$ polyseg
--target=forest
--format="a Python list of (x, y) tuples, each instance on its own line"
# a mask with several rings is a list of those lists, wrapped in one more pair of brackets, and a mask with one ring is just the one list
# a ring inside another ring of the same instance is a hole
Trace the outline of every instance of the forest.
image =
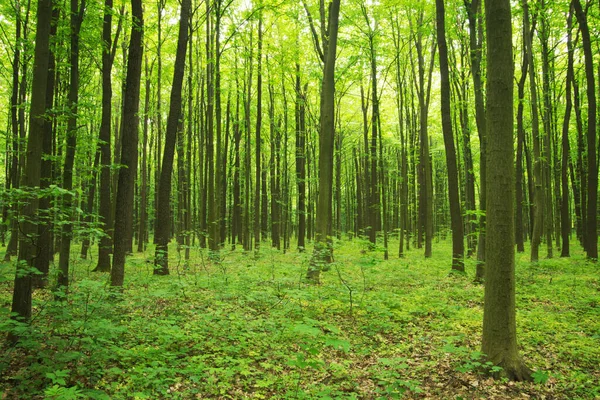
[(575, 0), (59, 0), (5, 0), (0, 5), (0, 329), (0, 398), (5, 399), (243, 399), (537, 398), (544, 399), (600, 399), (600, 269), (598, 265), (598, 129), (600, 85), (600, 2)]

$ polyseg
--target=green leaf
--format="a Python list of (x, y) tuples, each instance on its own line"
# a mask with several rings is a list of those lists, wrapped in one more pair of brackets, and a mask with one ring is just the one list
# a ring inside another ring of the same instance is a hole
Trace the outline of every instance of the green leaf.
[(348, 341), (337, 339), (331, 338), (327, 338), (325, 342), (325, 346), (330, 346), (337, 350), (341, 350), (347, 354), (350, 350), (350, 344)]
[(544, 384), (548, 381), (549, 377), (548, 373), (538, 369), (538, 370), (533, 373), (532, 374), (532, 379), (533, 377), (535, 383), (540, 384)]

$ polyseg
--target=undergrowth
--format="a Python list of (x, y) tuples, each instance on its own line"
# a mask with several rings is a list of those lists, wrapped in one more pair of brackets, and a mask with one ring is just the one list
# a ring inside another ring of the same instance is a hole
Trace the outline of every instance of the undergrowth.
[[(282, 254), (264, 244), (258, 254), (222, 250), (218, 257), (209, 257), (205, 250), (193, 248), (191, 261), (184, 262), (173, 248), (170, 276), (153, 276), (152, 249), (128, 258), (124, 292), (111, 291), (106, 274), (91, 273), (96, 260), (72, 260), (72, 285), (67, 295), (40, 289), (34, 293), (34, 311), (30, 327), (9, 320), (14, 264), (0, 263), (0, 398), (101, 399), (279, 398), (284, 399), (389, 398), (600, 398), (600, 268), (579, 253), (568, 259), (554, 258), (530, 264), (525, 254), (517, 256), (517, 317), (519, 344), (522, 356), (535, 373), (532, 383), (516, 383), (488, 378), (498, 367), (485, 362), (480, 349), (483, 287), (473, 282), (474, 260), (466, 260), (467, 274), (450, 273), (450, 245), (438, 242), (432, 259), (424, 259), (420, 250), (410, 250), (405, 258), (383, 261), (381, 251), (370, 251), (364, 242), (336, 243), (334, 264), (317, 286), (303, 282), (310, 252)], [(13, 347), (3, 341), (10, 330), (25, 338)]]

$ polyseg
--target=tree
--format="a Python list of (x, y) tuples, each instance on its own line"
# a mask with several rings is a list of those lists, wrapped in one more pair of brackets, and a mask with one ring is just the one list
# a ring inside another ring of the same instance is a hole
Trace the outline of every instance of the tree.
[(296, 178), (298, 195), (297, 206), (298, 221), (297, 246), (299, 251), (303, 252), (305, 248), (306, 224), (306, 87), (302, 90), (301, 82), (300, 67), (299, 63), (296, 63), (295, 89), (296, 93), (295, 111), (296, 133), (295, 143), (296, 165)]
[[(53, 228), (50, 196), (44, 194), (39, 200), (38, 208), (37, 212), (40, 218), (44, 219), (44, 223), (38, 224), (38, 254), (35, 260), (35, 266), (41, 274), (35, 275), (33, 284), (35, 288), (40, 288), (48, 285), (48, 278), (50, 267), (50, 261), (53, 254), (52, 248), (53, 242), (52, 232)], [(42, 154), (40, 184), (40, 190), (47, 190), (52, 182), (52, 178), (53, 163), (51, 159), (53, 143), (54, 125), (54, 118), (50, 117), (45, 119), (43, 140), (42, 145)], [(46, 109), (52, 109), (54, 101), (56, 74), (56, 61), (54, 52), (51, 46), (49, 54), (48, 73), (46, 91)], [(53, 7), (50, 34), (52, 38), (56, 35), (57, 27), (57, 23), (61, 10), (57, 7)]]
[(99, 139), (99, 150), (101, 154), (100, 188), (99, 193), (99, 215), (104, 235), (100, 239), (98, 245), (98, 259), (95, 271), (104, 272), (111, 271), (110, 256), (112, 248), (113, 222), (111, 216), (111, 149), (112, 87), (111, 71), (116, 51), (121, 24), (120, 18), (114, 43), (111, 36), (112, 22), (112, 0), (105, 0), (102, 39), (102, 98), (101, 102), (102, 106)]
[[(52, 0), (38, 0), (37, 7), (37, 27), (34, 58), (31, 104), (29, 119), (29, 134), (27, 140), (27, 151), (25, 168), (22, 173), (20, 185), (21, 189), (29, 192), (20, 211), (21, 220), (19, 228), (19, 238), (18, 259), (15, 277), (11, 309), (15, 318), (24, 322), (29, 322), (32, 310), (32, 279), (34, 262), (37, 255), (37, 234), (38, 228), (35, 220), (39, 203), (38, 194), (34, 189), (40, 185), (42, 146), (44, 131), (44, 115), (46, 111), (46, 89), (48, 74), (49, 44), (52, 10)], [(19, 337), (11, 336), (11, 340), (16, 341)]]
[(122, 116), (123, 130), (121, 137), (121, 162), (122, 166), (119, 170), (114, 231), (114, 242), (113, 265), (111, 272), (111, 286), (122, 287), (124, 280), (125, 259), (127, 251), (128, 238), (132, 238), (133, 228), (132, 214), (133, 216), (134, 184), (137, 161), (139, 106), (140, 87), (143, 53), (142, 41), (143, 31), (143, 13), (141, 0), (132, 0), (132, 25), (127, 62), (127, 71), (125, 85), (124, 100)]
[(315, 244), (307, 275), (308, 280), (318, 283), (321, 269), (323, 264), (332, 261), (333, 253), (330, 243), (332, 220), (333, 154), (334, 147), (335, 119), (335, 67), (340, 7), (340, 0), (333, 0), (329, 7), (329, 18), (326, 29), (322, 20), (322, 42), (323, 46), (322, 59), (324, 65), (321, 86), (319, 148), (319, 189), (318, 193)]
[(176, 54), (167, 127), (160, 179), (157, 209), (157, 219), (155, 235), (156, 253), (154, 274), (165, 275), (169, 274), (168, 263), (168, 244), (170, 236), (171, 184), (175, 148), (182, 111), (182, 91), (188, 35), (189, 17), (191, 5), (191, 0), (183, 0), (181, 4), (181, 10), (179, 28), (179, 35)]
[(450, 92), (450, 85), (448, 61), (448, 54), (445, 33), (445, 17), (444, 0), (436, 0), (437, 30), (437, 39), (438, 45), (441, 81), (441, 103), (442, 125), (446, 155), (446, 163), (448, 175), (448, 184), (453, 250), (452, 261), (452, 269), (464, 271), (464, 239), (462, 215), (459, 194), (458, 172), (452, 127), (451, 115)]
[(579, 0), (573, 0), (572, 2), (580, 28), (585, 61), (585, 72), (587, 87), (586, 91), (588, 103), (587, 140), (587, 168), (588, 174), (587, 193), (582, 195), (587, 195), (587, 209), (581, 211), (586, 212), (585, 240), (584, 245), (588, 258), (594, 259), (598, 258), (597, 208), (598, 172), (596, 158), (597, 154), (596, 143), (597, 128), (596, 123), (596, 117), (597, 109), (596, 102), (595, 81), (590, 34), (586, 16)]
[(543, 228), (544, 207), (542, 173), (541, 136), (539, 130), (537, 91), (535, 79), (536, 74), (534, 66), (533, 51), (533, 44), (530, 31), (529, 6), (527, 0), (523, 0), (523, 22), (524, 26), (523, 31), (529, 68), (530, 101), (531, 105), (531, 115), (532, 119), (531, 124), (533, 147), (534, 169), (533, 174), (534, 192), (529, 194), (533, 196), (533, 207), (534, 211), (533, 228), (531, 242), (531, 262), (537, 262), (539, 258), (539, 249)]
[(63, 188), (67, 191), (63, 199), (63, 206), (67, 211), (67, 220), (62, 229), (61, 245), (59, 263), (59, 267), (58, 286), (68, 287), (69, 282), (68, 277), (72, 230), (72, 196), (71, 192), (73, 188), (73, 170), (75, 157), (77, 138), (77, 132), (79, 88), (79, 36), (84, 15), (86, 4), (85, 0), (82, 0), (80, 5), (78, 0), (70, 0), (70, 81), (68, 98), (69, 114), (67, 128), (66, 151), (63, 172)]
[(477, 256), (476, 281), (482, 281), (484, 276), (485, 251), (486, 225), (486, 179), (487, 163), (485, 155), (486, 153), (486, 116), (481, 63), (482, 59), (483, 27), (481, 13), (481, 0), (464, 0), (465, 6), (468, 16), (471, 71), (474, 86), (475, 98), (475, 112), (476, 122), (480, 145), (480, 178), (479, 205), (480, 211), (478, 244), (477, 251)]
[(570, 243), (571, 221), (569, 210), (569, 203), (570, 197), (568, 181), (569, 157), (570, 150), (569, 137), (569, 126), (572, 107), (572, 84), (574, 72), (573, 67), (574, 60), (572, 38), (572, 30), (573, 8), (572, 6), (567, 18), (567, 45), (568, 53), (566, 83), (566, 102), (563, 122), (561, 143), (562, 147), (561, 168), (561, 194), (560, 205), (562, 246), (561, 249), (561, 257), (570, 257)]
[(487, 209), (486, 267), (482, 351), (493, 364), (502, 367), (501, 374), (513, 380), (529, 380), (531, 373), (519, 356), (516, 333), (514, 222), (514, 160), (513, 137), (513, 71), (511, 10), (509, 0), (487, 0), (485, 6), (485, 16), (488, 36), (487, 47), (487, 139), (486, 159), (488, 167), (486, 173)]
[(431, 95), (431, 79), (433, 68), (436, 45), (432, 42), (427, 84), (425, 78), (426, 70), (423, 37), (424, 12), (421, 8), (418, 13), (418, 26), (414, 28), (416, 32), (413, 40), (417, 55), (416, 65), (418, 69), (418, 78), (416, 78), (416, 88), (418, 100), (419, 120), (419, 158), (418, 171), (419, 193), (418, 197), (419, 201), (418, 232), (417, 245), (421, 248), (423, 233), (425, 238), (425, 248), (424, 255), (426, 258), (432, 256), (432, 243), (434, 231), (433, 198), (433, 186), (432, 167), (428, 129), (428, 113)]

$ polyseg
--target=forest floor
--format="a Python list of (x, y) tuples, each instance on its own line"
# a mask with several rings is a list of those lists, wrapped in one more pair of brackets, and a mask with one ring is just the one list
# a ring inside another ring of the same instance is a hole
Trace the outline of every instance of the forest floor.
[[(491, 379), (483, 371), (492, 367), (481, 362), (483, 287), (473, 283), (475, 260), (466, 260), (467, 274), (450, 273), (450, 243), (434, 243), (434, 258), (424, 259), (421, 250), (410, 250), (405, 258), (383, 261), (381, 251), (367, 251), (366, 243), (356, 240), (336, 243), (336, 261), (317, 287), (303, 282), (310, 252), (281, 254), (264, 244), (259, 254), (222, 250), (220, 262), (210, 262), (205, 251), (193, 248), (191, 260), (186, 266), (173, 247), (170, 276), (152, 276), (152, 248), (127, 259), (125, 290), (121, 293), (110, 292), (106, 274), (91, 273), (96, 260), (73, 260), (70, 292), (58, 302), (49, 290), (35, 291), (32, 327), (15, 326), (9, 318), (14, 264), (0, 263), (0, 399), (168, 399), (212, 398), (217, 399), (269, 398), (292, 399), (382, 398), (449, 399), (587, 399), (600, 398), (600, 266), (587, 261), (579, 250), (569, 259), (544, 259), (535, 265), (528, 262), (528, 254), (517, 254), (517, 322), (520, 353), (534, 373), (534, 382), (518, 383)], [(27, 338), (14, 347), (5, 343), (6, 331), (16, 329)]]

